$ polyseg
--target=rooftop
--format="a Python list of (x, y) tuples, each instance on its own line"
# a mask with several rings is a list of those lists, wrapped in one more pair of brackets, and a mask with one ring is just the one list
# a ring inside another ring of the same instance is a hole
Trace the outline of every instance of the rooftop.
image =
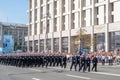
[(2, 22), (0, 22), (0, 25), (7, 26), (16, 26), (23, 27), (27, 27), (27, 25), (26, 24), (14, 23)]

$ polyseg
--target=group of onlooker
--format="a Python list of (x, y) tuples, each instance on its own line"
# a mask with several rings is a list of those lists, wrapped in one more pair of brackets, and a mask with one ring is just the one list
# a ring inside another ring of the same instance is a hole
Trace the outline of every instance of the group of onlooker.
[(119, 64), (120, 64), (120, 53), (110, 52), (94, 52), (89, 54), (94, 55), (96, 55), (99, 63), (102, 63), (102, 65), (106, 65), (104, 64), (108, 63), (108, 65)]

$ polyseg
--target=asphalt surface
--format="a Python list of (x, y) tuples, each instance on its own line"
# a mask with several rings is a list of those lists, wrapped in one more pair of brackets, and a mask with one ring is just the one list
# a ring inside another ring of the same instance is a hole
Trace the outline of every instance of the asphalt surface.
[(62, 69), (59, 67), (48, 67), (47, 69), (45, 68), (20, 68), (12, 66), (10, 66), (0, 65), (0, 80), (120, 80), (120, 66), (114, 65), (116, 66), (107, 66), (109, 65), (103, 66), (99, 65), (98, 68), (98, 72), (92, 72), (94, 71), (89, 72), (85, 71), (87, 72), (82, 72), (74, 71), (74, 68), (71, 72), (69, 69), (69, 65), (66, 69)]

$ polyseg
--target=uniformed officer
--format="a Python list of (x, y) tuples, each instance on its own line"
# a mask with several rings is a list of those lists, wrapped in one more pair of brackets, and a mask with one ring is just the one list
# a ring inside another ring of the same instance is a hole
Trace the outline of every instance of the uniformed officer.
[(98, 60), (96, 56), (94, 56), (92, 61), (93, 65), (92, 70), (92, 72), (94, 68), (96, 73), (97, 71), (97, 66)]
[(75, 69), (77, 69), (77, 65), (78, 65), (80, 69), (80, 55), (78, 55), (77, 54), (76, 59)]
[(91, 61), (89, 55), (87, 55), (86, 62), (86, 70), (88, 67), (88, 72), (90, 72), (90, 67)]
[(84, 55), (82, 55), (81, 58), (81, 65), (79, 69), (79, 72), (82, 68), (84, 73), (85, 72), (86, 60)]
[(66, 68), (67, 64), (67, 56), (65, 54), (63, 57), (63, 67)]
[(73, 65), (75, 69), (75, 71), (77, 71), (75, 67), (76, 63), (76, 55), (73, 55), (72, 57), (72, 61), (70, 69), (71, 72)]

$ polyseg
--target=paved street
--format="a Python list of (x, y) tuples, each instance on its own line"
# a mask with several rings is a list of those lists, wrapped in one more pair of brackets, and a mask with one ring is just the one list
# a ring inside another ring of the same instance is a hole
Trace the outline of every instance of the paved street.
[(87, 73), (89, 72), (82, 73), (84, 72), (77, 72), (79, 71), (75, 72), (74, 70), (70, 71), (69, 71), (68, 67), (67, 69), (61, 69), (59, 66), (58, 68), (56, 67), (57, 68), (53, 67), (55, 68), (49, 67), (48, 69), (42, 68), (19, 68), (11, 66), (8, 66), (0, 65), (0, 80), (119, 80), (120, 78), (120, 66), (111, 66), (113, 67), (107, 66), (99, 66), (98, 71), (99, 72), (93, 72)]

